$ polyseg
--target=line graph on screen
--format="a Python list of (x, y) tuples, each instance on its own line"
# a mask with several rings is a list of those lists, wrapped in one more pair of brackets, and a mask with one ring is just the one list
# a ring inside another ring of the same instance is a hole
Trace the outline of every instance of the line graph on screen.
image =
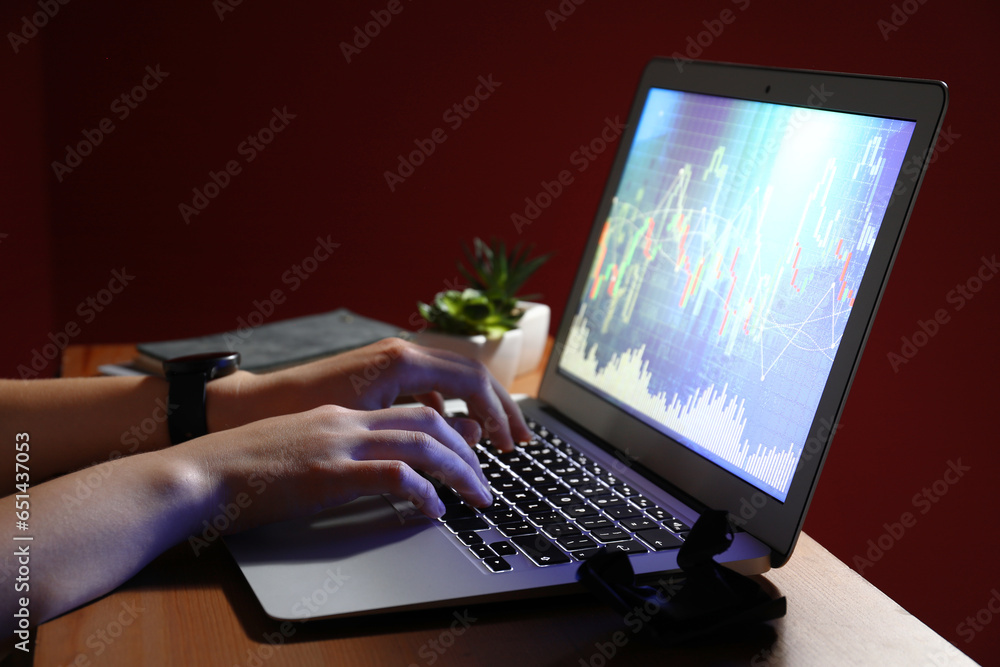
[(559, 368), (613, 398), (685, 444), (783, 500), (865, 271), (912, 128), (907, 122), (811, 110), (756, 103), (653, 90), (645, 108), (623, 174), (601, 233)]

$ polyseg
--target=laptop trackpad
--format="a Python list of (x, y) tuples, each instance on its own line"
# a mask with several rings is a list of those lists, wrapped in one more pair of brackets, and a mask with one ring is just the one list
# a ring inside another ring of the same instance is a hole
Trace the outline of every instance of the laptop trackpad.
[(290, 619), (311, 618), (424, 603), (439, 597), (447, 598), (455, 594), (454, 585), (465, 596), (493, 582), (475, 565), (475, 559), (458, 548), (443, 534), (439, 523), (426, 517), (407, 501), (372, 495), (320, 513), (311, 517), (269, 525), (226, 538), (226, 544), (267, 613), (275, 618)]
[(313, 516), (265, 526), (225, 539), (232, 550), (239, 552), (241, 562), (341, 560), (406, 539), (416, 532), (434, 528), (434, 523), (413, 507), (410, 502), (379, 495), (363, 497), (356, 500), (324, 511)]

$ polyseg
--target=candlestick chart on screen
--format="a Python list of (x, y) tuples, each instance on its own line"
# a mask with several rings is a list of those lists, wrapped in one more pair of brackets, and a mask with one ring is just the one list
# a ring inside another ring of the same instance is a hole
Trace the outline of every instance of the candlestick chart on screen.
[(603, 394), (692, 449), (782, 501), (786, 497), (913, 130), (913, 122), (652, 89), (645, 104), (625, 167), (598, 241), (596, 252), (559, 364), (560, 370)]

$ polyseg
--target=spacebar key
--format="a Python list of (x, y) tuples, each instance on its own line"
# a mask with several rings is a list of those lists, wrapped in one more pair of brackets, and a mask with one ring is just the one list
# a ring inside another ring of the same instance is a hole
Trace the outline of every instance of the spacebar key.
[(536, 565), (543, 566), (570, 562), (570, 558), (553, 543), (540, 535), (513, 536), (510, 540), (530, 558)]

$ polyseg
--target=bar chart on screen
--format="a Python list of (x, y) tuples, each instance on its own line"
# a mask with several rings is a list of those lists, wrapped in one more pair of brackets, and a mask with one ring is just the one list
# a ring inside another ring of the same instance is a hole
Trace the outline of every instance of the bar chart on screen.
[(601, 392), (682, 442), (781, 500), (785, 497), (859, 287), (912, 132), (911, 122), (653, 89), (644, 108), (625, 169), (599, 237), (588, 281), (579, 301), (560, 369)]

